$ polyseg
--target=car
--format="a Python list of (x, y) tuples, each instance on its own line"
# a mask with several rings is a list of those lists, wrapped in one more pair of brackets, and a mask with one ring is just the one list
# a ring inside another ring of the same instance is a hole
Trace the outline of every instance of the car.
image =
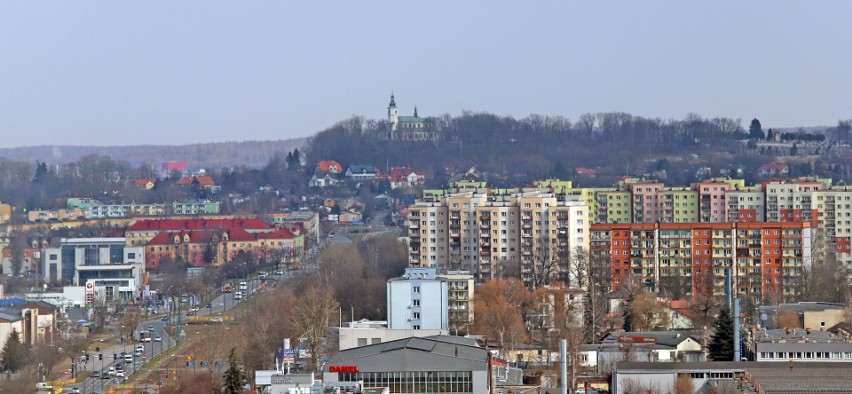
[(110, 379), (110, 375), (107, 373), (106, 373), (101, 376), (102, 381), (103, 380), (107, 380)]
[(214, 317), (209, 320), (210, 323), (223, 323), (224, 321), (222, 317)]
[(136, 351), (143, 352), (144, 350), (144, 345), (137, 345), (134, 350)]
[(124, 366), (125, 367), (123, 362), (119, 362), (117, 363), (116, 363), (114, 368), (116, 371), (123, 370), (124, 370)]
[(162, 338), (159, 336), (157, 336), (152, 339), (156, 342), (162, 342)]
[(154, 331), (154, 327), (153, 325), (149, 325), (147, 328), (147, 330), (152, 332)]
[(81, 392), (79, 388), (80, 387), (72, 387), (69, 392), (69, 393), (74, 394), (79, 394)]
[[(125, 355), (124, 360), (126, 363), (131, 364), (133, 363), (133, 358), (136, 352), (135, 351), (133, 355), (129, 354)], [(141, 353), (140, 351), (139, 353)]]
[(582, 388), (575, 390), (575, 394), (598, 394), (598, 392), (596, 389), (590, 388), (588, 389)]
[(115, 375), (115, 368), (111, 366), (110, 366), (107, 371), (107, 375), (110, 376)]
[(41, 390), (53, 390), (53, 385), (52, 387), (49, 383), (43, 382), (38, 382), (36, 385), (36, 389)]
[(163, 316), (161, 320), (167, 322), (169, 321), (169, 316)]
[(122, 369), (121, 371), (117, 371), (115, 376), (118, 378), (124, 378), (126, 375), (124, 371)]
[(206, 308), (210, 309), (211, 307), (212, 309), (212, 303), (207, 303), (206, 306)]
[(199, 307), (195, 306), (197, 307), (192, 307), (190, 310), (193, 312), (197, 312), (199, 311)]
[(99, 379), (101, 376), (99, 371), (94, 371), (91, 376), (94, 379)]
[(135, 352), (134, 350), (133, 357), (140, 357), (143, 353), (142, 351), (136, 350)]
[(284, 274), (285, 273), (281, 270), (278, 271), (277, 272), (276, 270), (275, 275), (279, 276), (283, 276)]
[(196, 313), (195, 312), (191, 310), (186, 312), (186, 316), (192, 316)]

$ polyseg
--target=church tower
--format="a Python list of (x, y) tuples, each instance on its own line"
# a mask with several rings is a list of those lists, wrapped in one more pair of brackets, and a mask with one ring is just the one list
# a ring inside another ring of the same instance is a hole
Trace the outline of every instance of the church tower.
[(388, 108), (388, 120), (391, 126), (391, 131), (396, 131), (398, 128), (399, 120), (398, 109), (395, 102), (394, 96), (392, 93), (390, 100)]

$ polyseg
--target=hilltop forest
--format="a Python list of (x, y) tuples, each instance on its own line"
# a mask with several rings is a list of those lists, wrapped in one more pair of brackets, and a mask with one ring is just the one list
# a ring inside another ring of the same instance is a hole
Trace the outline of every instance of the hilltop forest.
[[(648, 174), (664, 170), (669, 184), (683, 184), (695, 180), (697, 168), (710, 167), (715, 175), (722, 169), (743, 169), (744, 178), (754, 180), (754, 170), (762, 164), (778, 159), (771, 154), (762, 154), (754, 149), (755, 140), (765, 139), (771, 130), (752, 130), (755, 121), (746, 130), (739, 119), (719, 118), (705, 119), (693, 113), (680, 120), (648, 118), (622, 113), (584, 114), (575, 123), (561, 116), (532, 115), (521, 119), (485, 113), (466, 112), (456, 117), (445, 115), (434, 119), (441, 139), (430, 142), (383, 141), (376, 138), (377, 133), (388, 130), (388, 122), (355, 117), (342, 121), (312, 137), (307, 145), (308, 163), (331, 158), (346, 166), (350, 164), (371, 164), (383, 169), (387, 166), (404, 165), (426, 172), (426, 177), (436, 185), (447, 181), (447, 169), (465, 170), (475, 165), (478, 171), (496, 174), (494, 184), (516, 185), (518, 177), (525, 179), (539, 179), (547, 177), (575, 180), (577, 167), (596, 169), (597, 179), (584, 179), (586, 184), (609, 185), (618, 176)], [(796, 166), (792, 175), (819, 175), (842, 179), (850, 176), (850, 155), (833, 155), (828, 148), (824, 153), (811, 162)], [(805, 132), (783, 134), (787, 139), (797, 136), (804, 139), (823, 141), (801, 143), (851, 144), (850, 121), (842, 121), (815, 137)]]

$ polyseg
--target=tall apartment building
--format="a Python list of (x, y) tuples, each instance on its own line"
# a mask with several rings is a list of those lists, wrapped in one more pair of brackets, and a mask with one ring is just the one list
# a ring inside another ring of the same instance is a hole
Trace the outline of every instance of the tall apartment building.
[(542, 274), (543, 258), (555, 263), (549, 277), (569, 279), (571, 258), (579, 248), (586, 249), (588, 245), (588, 206), (581, 202), (560, 200), (552, 193), (529, 192), (495, 196), (471, 193), (460, 193), (441, 197), (436, 202), (418, 202), (409, 208), (409, 262), (411, 266), (427, 267), (432, 266), (472, 272), (479, 281), (490, 279), (498, 275), (498, 270), (520, 271), (521, 278), (531, 284)]
[(448, 330), (449, 325), (448, 306), (448, 280), (437, 277), (437, 270), (433, 267), (424, 268), (408, 267), (402, 277), (388, 280), (387, 285), (387, 316), (389, 329), (428, 330)]
[(759, 185), (754, 187), (741, 190), (730, 190), (725, 193), (726, 204), (725, 213), (726, 222), (762, 222), (766, 221), (765, 210), (765, 201), (764, 194)]
[(741, 298), (749, 297), (758, 302), (767, 299), (777, 302), (796, 301), (800, 291), (802, 270), (809, 266), (812, 260), (812, 231), (809, 223), (708, 223), (592, 224), (590, 251), (592, 258), (605, 259), (611, 263), (611, 288), (616, 289), (632, 276), (642, 281), (650, 290), (659, 291), (681, 286), (683, 291), (693, 294), (712, 294), (720, 296), (725, 294), (725, 270), (730, 267), (734, 293)]
[(445, 273), (436, 275), (436, 278), (441, 279), (446, 281), (448, 285), (448, 315), (449, 331), (452, 333), (469, 333), (469, 326), (474, 322), (474, 280), (473, 275), (466, 271), (448, 271)]

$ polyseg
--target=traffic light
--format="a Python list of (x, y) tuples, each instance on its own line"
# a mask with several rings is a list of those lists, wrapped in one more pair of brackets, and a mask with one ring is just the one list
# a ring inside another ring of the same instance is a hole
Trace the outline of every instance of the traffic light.
[(104, 354), (100, 353), (98, 355), (98, 360), (103, 360), (103, 355)]

